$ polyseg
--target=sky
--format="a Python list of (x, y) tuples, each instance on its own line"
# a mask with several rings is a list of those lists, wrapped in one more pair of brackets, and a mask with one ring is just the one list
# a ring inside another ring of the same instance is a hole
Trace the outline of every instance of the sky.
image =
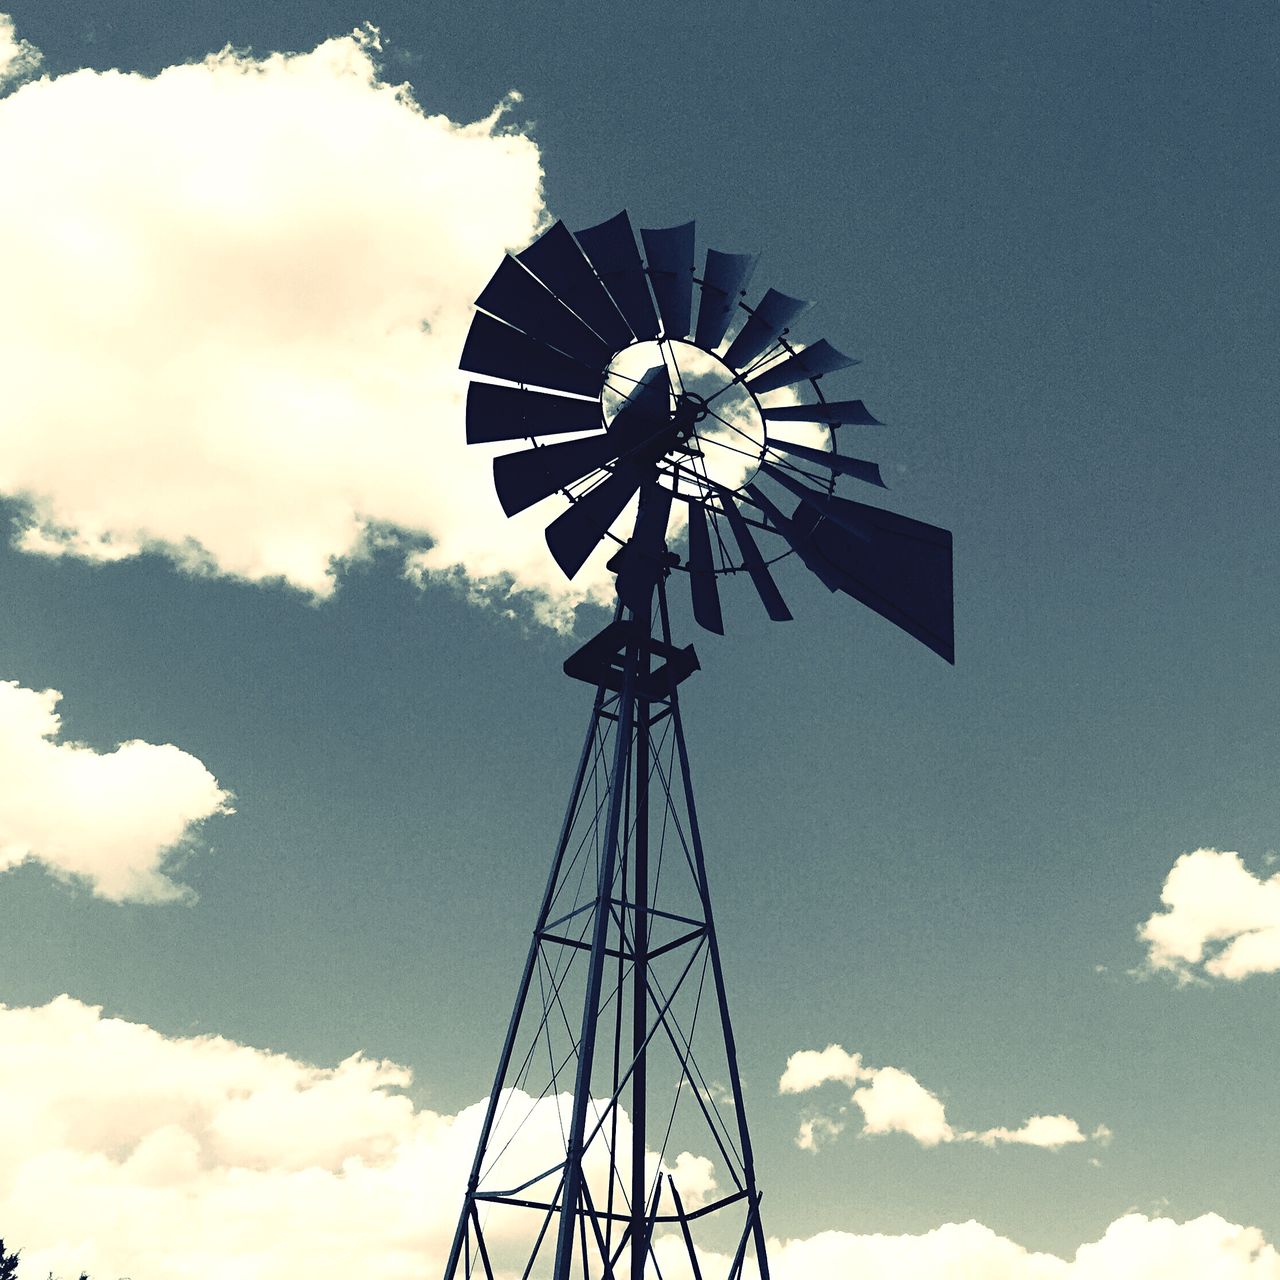
[(787, 562), (777, 574), (796, 620), (774, 625), (748, 590), (725, 591), (726, 637), (697, 632), (682, 598), (673, 622), (702, 663), (681, 694), (775, 1275), (1079, 1280), (1279, 1277), (1280, 882), (1277, 471), (1277, 12), (1265, 3), (673, 5), (152, 4), (12, 1), (0, 25), (0, 518), (0, 1232), (39, 1274), (280, 1278), (328, 1267), (388, 1280), (439, 1274), (591, 700), (559, 664), (604, 618), (612, 580), (598, 560), (568, 584), (541, 545), (545, 511), (503, 519), (484, 450), (465, 447), (459, 355), (474, 300), (498, 262), (558, 217), (577, 230), (627, 208), (638, 227), (698, 220), (699, 246), (763, 254), (752, 285), (815, 300), (802, 328), (862, 360), (838, 382), (887, 425), (844, 429), (884, 469), (891, 509), (954, 531), (956, 667)]

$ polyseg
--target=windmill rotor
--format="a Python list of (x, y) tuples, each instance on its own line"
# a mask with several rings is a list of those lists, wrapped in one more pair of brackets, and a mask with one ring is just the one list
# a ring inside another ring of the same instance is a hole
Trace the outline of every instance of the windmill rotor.
[[(811, 304), (769, 287), (753, 306), (745, 298), (757, 258), (709, 249), (697, 271), (694, 223), (640, 231), (639, 245), (626, 210), (605, 221), (575, 234), (557, 221), (522, 252), (505, 257), (479, 297), (460, 365), (473, 375), (465, 409), (468, 444), (524, 444), (493, 459), (498, 501), (509, 516), (559, 495), (563, 509), (547, 518), (546, 541), (559, 567), (572, 579), (602, 542), (631, 550), (611, 567), (642, 562), (687, 573), (695, 620), (711, 632), (723, 631), (719, 579), (740, 573), (751, 581), (770, 619), (791, 619), (772, 567), (792, 554), (828, 587), (860, 601), (953, 662), (950, 533), (836, 493), (845, 479), (882, 491), (887, 487), (877, 463), (842, 451), (839, 430), (882, 426), (860, 399), (826, 399), (820, 382), (859, 363), (822, 338), (799, 346), (791, 330)], [(683, 557), (666, 550), (671, 516), (688, 541)], [(649, 512), (627, 529), (626, 511)]]

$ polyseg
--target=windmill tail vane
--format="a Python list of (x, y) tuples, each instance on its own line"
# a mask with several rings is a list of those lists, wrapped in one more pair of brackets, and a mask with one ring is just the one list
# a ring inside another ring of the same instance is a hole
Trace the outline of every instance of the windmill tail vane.
[[(528, 444), (493, 458), (495, 490), (507, 516), (546, 501), (548, 550), (569, 578), (599, 554), (617, 577), (615, 618), (565, 661), (565, 673), (594, 687), (594, 704), (475, 1150), (444, 1278), (739, 1280), (749, 1272), (769, 1280), (761, 1202), (680, 707), (679, 688), (700, 666), (694, 647), (673, 640), (668, 582), (683, 572), (695, 622), (722, 635), (721, 582), (745, 574), (770, 619), (790, 620), (773, 566), (791, 555), (829, 589), (859, 601), (952, 662), (951, 538), (947, 531), (836, 493), (841, 478), (883, 489), (878, 466), (837, 449), (837, 431), (880, 427), (861, 400), (825, 400), (818, 380), (856, 364), (823, 339), (799, 348), (788, 335), (808, 304), (769, 288), (753, 307), (743, 301), (756, 259), (709, 249), (697, 274), (693, 224), (641, 232), (642, 255), (626, 212), (575, 235), (558, 221), (520, 254), (505, 257), (479, 298), (460, 364), (473, 375), (465, 417), (469, 444)], [(667, 544), (675, 512), (684, 517), (685, 554)]]

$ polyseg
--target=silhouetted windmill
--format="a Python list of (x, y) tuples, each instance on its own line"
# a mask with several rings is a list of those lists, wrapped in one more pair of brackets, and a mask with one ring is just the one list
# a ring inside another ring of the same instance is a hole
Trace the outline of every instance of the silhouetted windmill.
[[(516, 257), (506, 257), (479, 298), (460, 365), (475, 374), (466, 403), (468, 443), (533, 442), (493, 461), (498, 498), (509, 517), (559, 493), (561, 509), (545, 529), (552, 556), (571, 579), (602, 543), (611, 542), (618, 600), (614, 620), (565, 662), (565, 672), (596, 687), (594, 708), (485, 1115), (445, 1278), (514, 1274), (523, 1277), (740, 1277), (751, 1250), (762, 1278), (769, 1276), (755, 1171), (676, 690), (699, 666), (693, 647), (673, 645), (666, 587), (671, 571), (687, 572), (694, 616), (705, 629), (722, 633), (719, 580), (745, 571), (772, 620), (791, 619), (770, 566), (792, 552), (831, 590), (849, 594), (953, 662), (950, 533), (834, 493), (840, 476), (883, 487), (877, 466), (838, 451), (837, 428), (879, 426), (860, 400), (825, 400), (818, 379), (856, 363), (822, 340), (796, 348), (788, 331), (807, 304), (769, 288), (754, 308), (742, 302), (755, 258), (708, 249), (702, 275), (695, 274), (694, 224), (641, 232), (643, 259), (626, 212), (574, 236), (559, 221)], [(667, 549), (668, 531), (685, 525), (687, 556)], [(743, 323), (720, 353), (738, 315)]]

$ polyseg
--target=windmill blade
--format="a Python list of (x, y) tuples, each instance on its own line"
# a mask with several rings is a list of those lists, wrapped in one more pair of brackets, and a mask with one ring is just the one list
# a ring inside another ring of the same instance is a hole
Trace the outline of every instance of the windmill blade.
[(744, 564), (771, 619), (775, 621), (792, 620), (792, 615), (786, 605), (759, 551), (749, 527), (738, 510), (732, 497), (725, 494), (723, 498), (725, 512), (743, 558)]
[(661, 229), (641, 229), (641, 235), (649, 270), (650, 284), (660, 312), (664, 337), (678, 339), (686, 338), (690, 332), (695, 243), (695, 223), (691, 221), (683, 225)]
[(757, 395), (858, 364), (860, 360), (844, 355), (823, 339), (816, 342), (766, 370), (746, 383), (747, 389)]
[(850, 400), (799, 405), (764, 407), (762, 411), (765, 419), (771, 421), (791, 421), (825, 423), (829, 425), (846, 424), (877, 426), (883, 424), (871, 415), (862, 400)]
[(632, 342), (632, 334), (626, 322), (564, 223), (558, 221), (516, 257), (554, 294), (600, 336), (613, 352)]
[(695, 499), (688, 501), (689, 515), (688, 530), (689, 552), (688, 566), (692, 604), (695, 619), (703, 628), (716, 634), (724, 635), (723, 623), (706, 515), (704, 507), (700, 500)]
[(510, 382), (526, 383), (589, 396), (599, 395), (604, 375), (483, 313), (477, 313), (472, 322), (460, 361), (461, 369), (505, 379)]
[(669, 421), (669, 378), (664, 364), (648, 370), (606, 431), (583, 439), (518, 451), (494, 459), (494, 479), (500, 502), (509, 517), (623, 455), (637, 455), (636, 461), (645, 456), (645, 446), (653, 442), (653, 448), (664, 452), (663, 430)]
[(861, 509), (862, 526), (868, 536), (861, 539), (803, 499), (793, 515), (793, 525), (800, 536), (808, 536), (812, 550), (839, 578), (838, 589), (855, 598), (954, 665), (952, 539), (949, 531), (881, 509), (841, 500)]
[(595, 226), (576, 233), (576, 238), (638, 340), (655, 339), (658, 334), (658, 324), (640, 256), (628, 215), (624, 209), (612, 218)]
[(599, 429), (603, 424), (599, 401), (574, 398), (491, 383), (471, 382), (468, 389), (466, 409), (466, 438), (468, 444), (487, 443), (539, 436)]
[(634, 613), (646, 612), (651, 601), (653, 589), (663, 568), (666, 554), (666, 534), (672, 503), (673, 491), (654, 479), (646, 483), (641, 491), (637, 517), (632, 536), (620, 551), (616, 585), (617, 595)]
[(823, 466), (836, 473), (849, 475), (882, 488), (887, 488), (882, 478), (878, 464), (842, 455), (838, 453), (770, 438), (767, 447), (772, 450), (781, 450), (815, 464)]
[(494, 485), (504, 512), (511, 516), (573, 483), (615, 459), (619, 452), (618, 441), (606, 433), (582, 439), (536, 447), (497, 457), (493, 463)]
[(788, 296), (770, 288), (757, 308), (750, 316), (724, 356), (725, 363), (740, 371), (776, 342), (792, 321), (806, 310), (812, 304)]
[(753, 484), (747, 484), (745, 491), (763, 512), (804, 563), (832, 593), (840, 587), (841, 581), (821, 557), (814, 553), (810, 534), (801, 532), (790, 518), (784, 515), (768, 497)]
[(539, 280), (512, 257), (507, 255), (477, 300), (476, 306), (569, 355), (590, 368), (604, 370), (613, 353), (606, 343), (554, 296)]
[(644, 481), (644, 469), (624, 464), (555, 519), (546, 530), (546, 541), (554, 559), (569, 579), (573, 578)]
[(695, 337), (695, 343), (707, 350), (714, 350), (722, 341), (736, 308), (738, 299), (747, 286), (757, 261), (757, 255), (724, 253), (714, 249), (708, 249), (701, 288), (701, 295)]

